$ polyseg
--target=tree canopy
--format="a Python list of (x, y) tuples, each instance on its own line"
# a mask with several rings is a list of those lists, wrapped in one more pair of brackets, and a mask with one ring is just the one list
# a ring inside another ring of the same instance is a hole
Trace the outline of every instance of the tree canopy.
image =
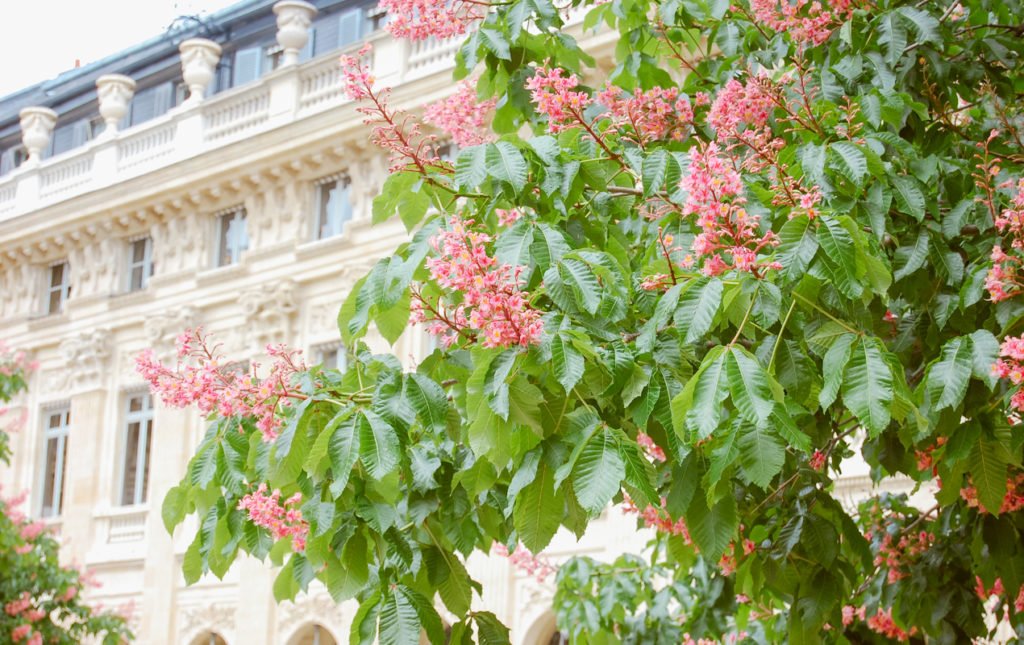
[[(386, 0), (393, 33), (404, 38), (462, 37), (454, 75), (464, 83), (420, 119), (395, 108), (366, 65), (371, 49), (342, 59), (344, 83), (392, 160), (392, 173), (372, 206), (375, 221), (400, 217), (411, 238), (360, 280), (339, 311), (339, 332), (355, 358), (343, 372), (305, 364), (288, 348), (272, 347), (270, 373), (233, 374), (221, 369), (201, 332), (183, 335), (180, 366), (171, 369), (144, 355), (139, 367), (168, 403), (200, 406), (211, 428), (162, 510), (169, 529), (195, 513), (200, 528), (184, 559), (185, 578), (224, 574), (240, 550), (282, 565), (273, 591), (285, 600), (319, 578), (337, 601), (356, 598), (353, 643), (445, 642), (437, 601), (456, 617), (450, 642), (508, 643), (508, 631), (493, 614), (472, 609), (480, 588), (463, 565), (473, 551), (541, 552), (561, 527), (580, 535), (608, 504), (622, 504), (656, 532), (648, 551), (609, 564), (578, 558), (560, 566), (555, 600), (559, 625), (577, 643), (677, 643), (697, 638), (803, 642), (929, 639), (959, 643), (987, 633), (984, 603), (1024, 630), (1024, 479), (1020, 412), (1024, 407), (1024, 298), (1024, 145), (1021, 2), (1005, 1), (614, 0), (606, 2)], [(839, 467), (857, 449), (877, 482), (908, 476), (936, 495), (934, 508), (917, 509), (898, 496), (880, 495), (851, 512), (832, 495)], [(441, 346), (410, 372), (392, 355), (373, 355), (360, 340), (371, 325), (393, 343), (413, 321), (425, 325)], [(453, 162), (438, 153), (448, 136), (460, 147)], [(599, 59), (580, 42), (603, 47)]]

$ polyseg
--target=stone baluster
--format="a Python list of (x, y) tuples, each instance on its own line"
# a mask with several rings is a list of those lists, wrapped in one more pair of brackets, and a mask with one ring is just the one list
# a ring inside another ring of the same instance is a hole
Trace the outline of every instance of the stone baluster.
[(135, 81), (129, 77), (118, 74), (108, 74), (98, 78), (96, 82), (99, 104), (99, 111), (105, 123), (105, 128), (101, 136), (105, 139), (115, 136), (118, 130), (118, 123), (127, 113), (136, 85)]
[(49, 145), (58, 114), (47, 107), (28, 107), (21, 110), (19, 114), (22, 133), (22, 141), (28, 153), (28, 158), (25, 162), (30, 166), (36, 166), (40, 163), (43, 150)]
[(202, 101), (207, 87), (214, 77), (222, 49), (217, 43), (210, 40), (199, 38), (194, 38), (183, 41), (178, 48), (180, 49), (183, 78), (189, 90), (189, 96), (185, 105), (193, 105)]
[(276, 38), (283, 51), (282, 66), (295, 65), (298, 61), (299, 53), (308, 42), (311, 22), (317, 11), (316, 7), (309, 3), (302, 0), (282, 0), (273, 5), (273, 10), (277, 18), (277, 28)]

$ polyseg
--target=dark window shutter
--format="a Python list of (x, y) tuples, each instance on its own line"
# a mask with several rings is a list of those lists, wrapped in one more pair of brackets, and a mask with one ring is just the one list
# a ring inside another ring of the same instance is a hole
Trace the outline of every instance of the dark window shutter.
[(75, 147), (74, 133), (75, 135), (74, 126), (77, 124), (71, 123), (55, 128), (52, 136), (51, 149), (51, 154), (55, 156), (67, 151)]
[(362, 9), (357, 8), (343, 12), (339, 18), (339, 28), (338, 47), (344, 47), (360, 40), (362, 35), (363, 13)]
[(233, 86), (236, 87), (249, 83), (259, 78), (260, 74), (260, 66), (262, 55), (262, 47), (252, 47), (239, 50), (234, 54)]
[(317, 56), (333, 50), (338, 47), (339, 30), (339, 20), (337, 16), (329, 16), (314, 23), (313, 28), (314, 34), (313, 55)]
[(130, 124), (134, 126), (154, 118), (157, 114), (158, 88), (154, 87), (137, 92), (132, 99), (130, 118)]

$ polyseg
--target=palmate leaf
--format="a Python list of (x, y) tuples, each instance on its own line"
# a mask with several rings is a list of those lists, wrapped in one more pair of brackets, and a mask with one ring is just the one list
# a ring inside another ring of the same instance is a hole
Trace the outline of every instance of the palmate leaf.
[(785, 447), (778, 437), (766, 427), (759, 427), (753, 424), (745, 424), (741, 427), (737, 443), (739, 450), (739, 456), (742, 472), (752, 483), (764, 489), (781, 470), (785, 460)]
[(738, 524), (734, 498), (730, 495), (726, 496), (709, 509), (704, 495), (694, 495), (686, 514), (686, 520), (692, 537), (697, 546), (710, 561), (717, 561), (735, 535)]
[(992, 333), (987, 330), (979, 329), (970, 335), (972, 350), (972, 376), (986, 383), (991, 390), (999, 380), (992, 372), (992, 366), (998, 358), (1000, 349), (998, 341)]
[(399, 439), (393, 427), (372, 411), (365, 410), (361, 413), (359, 427), (359, 456), (368, 473), (375, 479), (379, 480), (396, 468), (399, 462)]
[(513, 145), (505, 141), (500, 141), (496, 143), (487, 145), (485, 157), (485, 166), (488, 173), (496, 179), (507, 182), (511, 185), (518, 194), (525, 187), (528, 173), (528, 166), (521, 152)]
[(835, 400), (841, 386), (845, 369), (851, 353), (851, 345), (857, 338), (853, 333), (846, 333), (837, 337), (827, 351), (823, 360), (823, 385), (819, 395), (819, 403), (823, 410), (830, 406)]
[(879, 347), (879, 341), (874, 338), (863, 337), (853, 343), (842, 389), (843, 401), (869, 431), (870, 436), (874, 437), (888, 426), (891, 416), (891, 409), (894, 396), (892, 372)]
[(556, 494), (554, 483), (554, 470), (543, 460), (538, 467), (537, 474), (533, 481), (524, 488), (516, 498), (513, 513), (513, 523), (521, 541), (527, 549), (536, 554), (547, 546), (559, 527), (563, 514), (564, 500)]
[(685, 441), (689, 441), (685, 431), (689, 429), (696, 431), (698, 440), (708, 437), (717, 429), (721, 418), (722, 405), (729, 392), (726, 370), (726, 346), (717, 346), (707, 353), (698, 371), (687, 383), (681, 392), (672, 399), (671, 408), (674, 429), (678, 437)]
[(799, 215), (786, 222), (779, 232), (780, 243), (776, 250), (775, 258), (783, 267), (782, 272), (788, 279), (793, 280), (799, 279), (804, 273), (817, 252), (819, 245), (813, 229), (810, 225), (810, 218), (806, 215)]
[(858, 280), (856, 264), (856, 252), (853, 240), (849, 232), (838, 218), (824, 217), (818, 218), (821, 222), (817, 230), (817, 239), (827, 259), (827, 263), (836, 282), (835, 286), (845, 295), (852, 298), (859, 297), (862, 292), (862, 288)]
[(971, 476), (971, 480), (977, 492), (978, 499), (982, 506), (989, 512), (998, 516), (1007, 490), (1007, 466), (1009, 461), (1006, 449), (1001, 442), (983, 435), (979, 439), (968, 459), (968, 466)]
[(700, 340), (710, 329), (716, 313), (721, 305), (724, 286), (721, 280), (717, 278), (701, 278), (683, 293), (674, 317), (675, 324), (680, 331), (685, 331), (685, 342), (690, 343)]
[(583, 357), (568, 338), (561, 333), (557, 333), (552, 339), (551, 346), (552, 362), (557, 380), (563, 387), (568, 395), (583, 376), (585, 366)]
[(727, 371), (731, 396), (733, 402), (743, 417), (755, 424), (764, 424), (771, 414), (775, 404), (769, 382), (770, 377), (754, 356), (740, 346), (733, 346), (728, 354)]
[(941, 355), (937, 361), (932, 364), (928, 372), (927, 386), (933, 409), (940, 410), (958, 405), (964, 397), (972, 371), (972, 345), (970, 337), (958, 337), (949, 341), (943, 346)]
[(609, 429), (604, 428), (590, 437), (579, 456), (573, 469), (573, 489), (581, 506), (592, 514), (598, 514), (619, 490), (625, 474), (625, 467), (616, 438)]
[(379, 645), (406, 645), (410, 643), (418, 643), (420, 635), (420, 620), (415, 607), (400, 586), (384, 596), (381, 606), (379, 620)]

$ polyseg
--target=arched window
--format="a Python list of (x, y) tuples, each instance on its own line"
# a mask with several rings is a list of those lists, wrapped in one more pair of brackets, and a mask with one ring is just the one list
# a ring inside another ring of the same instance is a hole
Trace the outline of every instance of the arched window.
[(227, 645), (226, 640), (219, 634), (212, 631), (208, 631), (194, 638), (191, 645)]
[(299, 630), (289, 641), (289, 645), (338, 645), (336, 640), (327, 629), (316, 623), (306, 626)]
[(554, 613), (550, 612), (546, 612), (534, 621), (526, 632), (524, 643), (526, 645), (568, 645), (570, 641), (567, 633), (558, 630)]

